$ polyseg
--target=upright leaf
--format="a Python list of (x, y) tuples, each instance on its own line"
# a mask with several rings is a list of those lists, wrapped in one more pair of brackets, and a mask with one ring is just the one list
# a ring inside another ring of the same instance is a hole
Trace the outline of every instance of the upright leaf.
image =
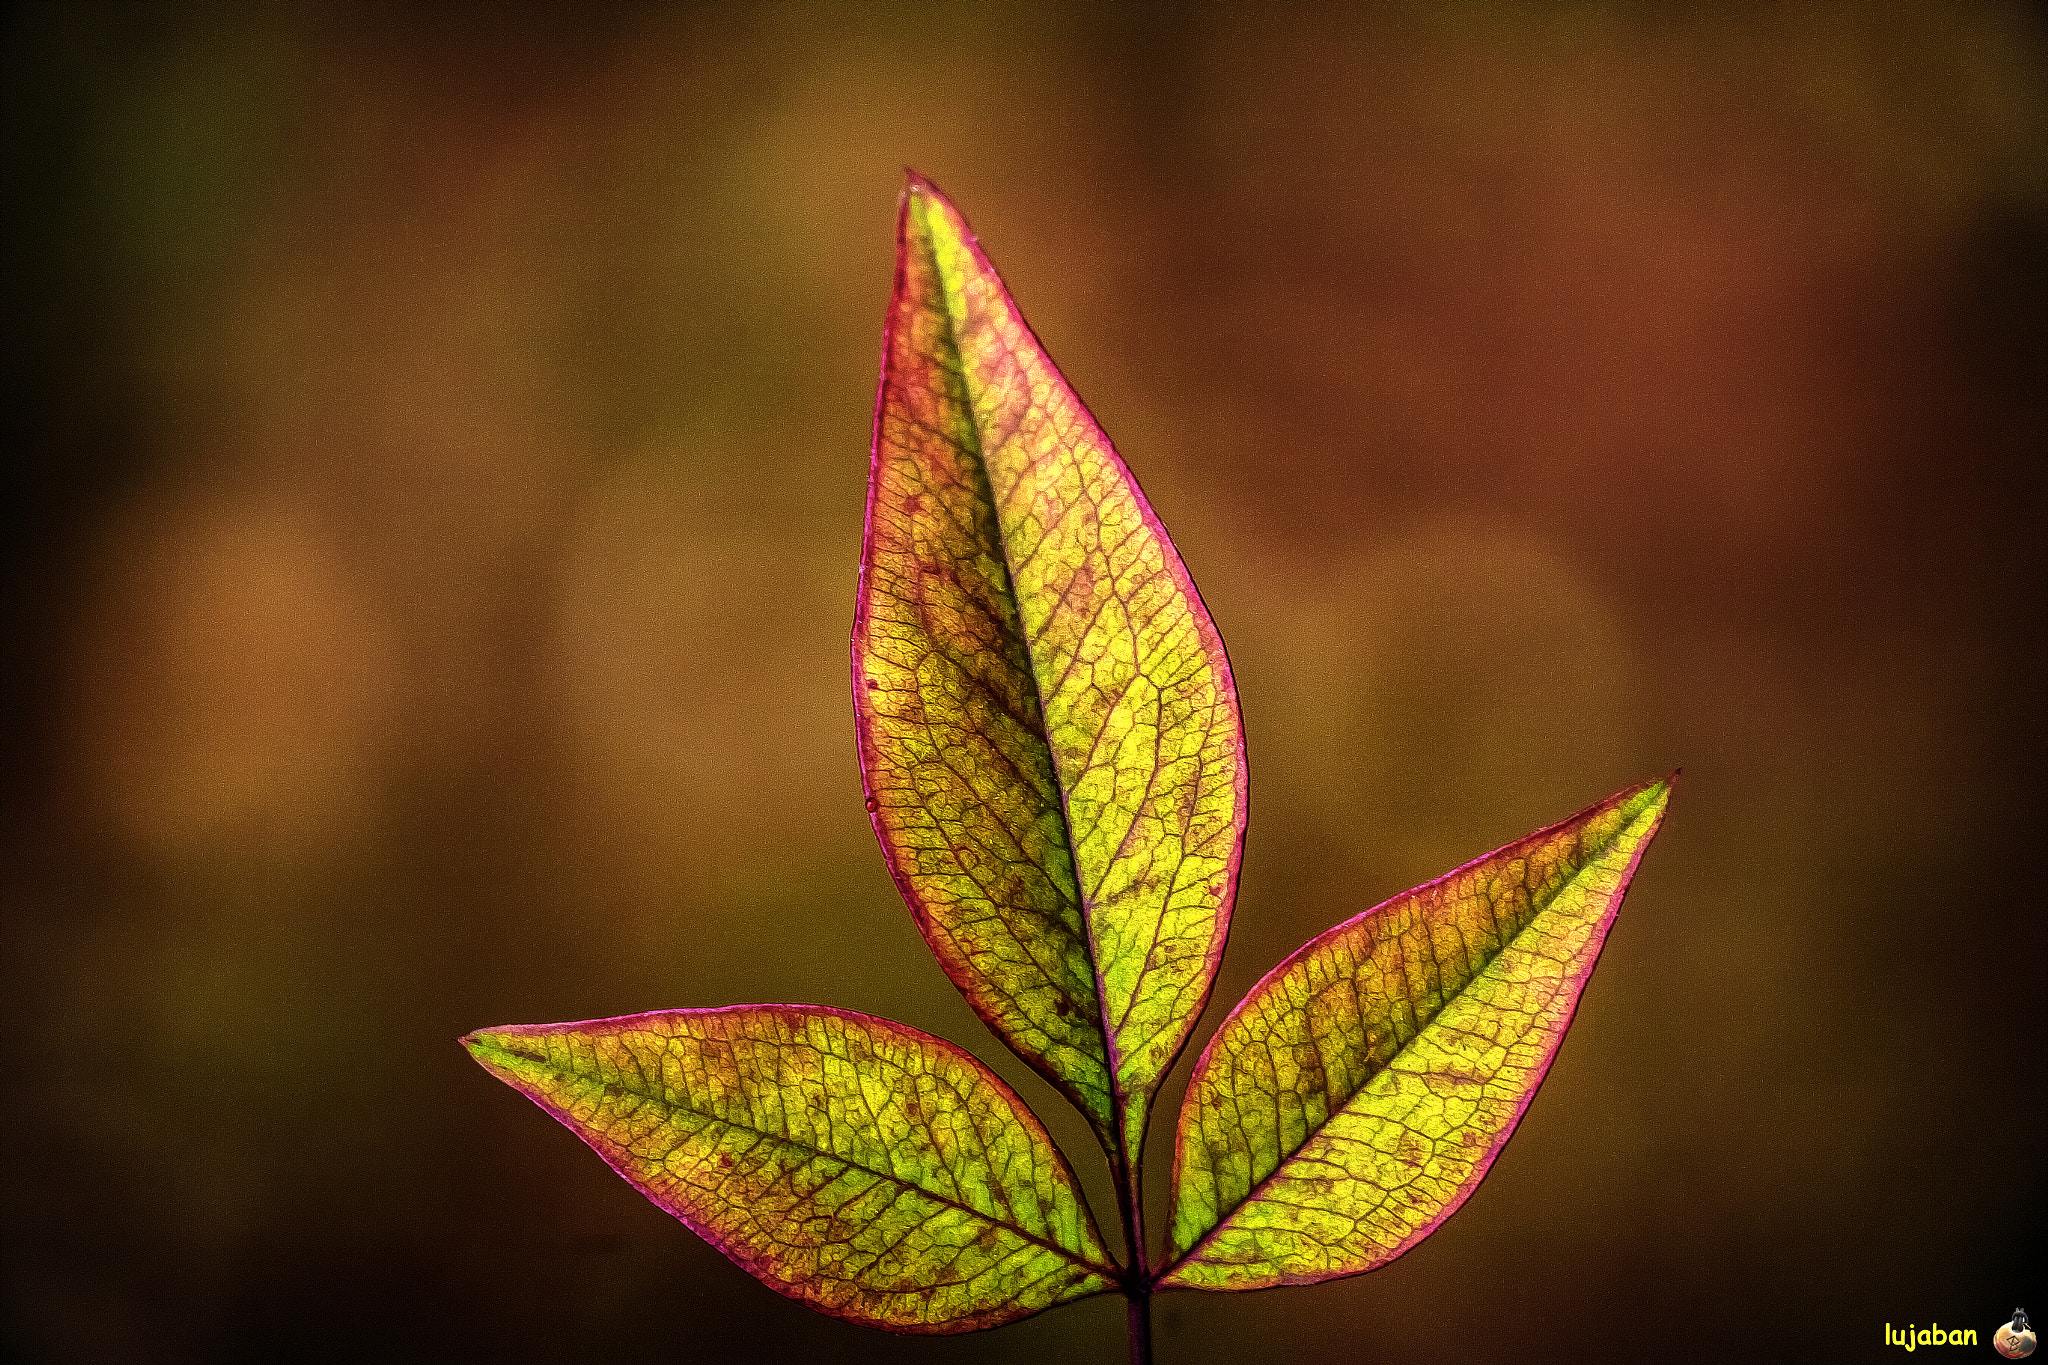
[(898, 261), (876, 417), (863, 565), (853, 649), (859, 749), (875, 827), (898, 885), (943, 967), (994, 1031), (1082, 1108), (1119, 1161), (1136, 1156), (1150, 1097), (1204, 1006), (1226, 938), (1247, 806), (1241, 723), (1224, 648), (1170, 540), (1119, 457), (1035, 338), (961, 216), (929, 183), (913, 176), (900, 208)]
[(1176, 1144), (1170, 1262), (1159, 1287), (1241, 1290), (1326, 1279), (1375, 1269), (1430, 1234), (1476, 1187), (1532, 1099), (1559, 1045), (1634, 871), (1667, 806), (1667, 780), (1633, 788), (1345, 922), (1310, 942), (1257, 984), (1220, 1027), (1196, 1065), (1181, 1112)]
[(487, 1029), (462, 1040), (479, 1062), (569, 1127), (643, 1193), (771, 1287), (833, 1316), (900, 1332), (951, 1333), (990, 1327), (1110, 1288), (1116, 1274), (1069, 1169), (1035, 1117), (993, 1072), (949, 1043), (882, 1019), (822, 1007), (758, 1005), (652, 1013), (586, 1022)]

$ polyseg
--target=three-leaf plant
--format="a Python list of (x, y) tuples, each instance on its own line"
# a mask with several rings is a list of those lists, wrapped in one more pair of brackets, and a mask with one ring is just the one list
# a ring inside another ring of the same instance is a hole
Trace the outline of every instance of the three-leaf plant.
[(1634, 787), (1330, 929), (1269, 972), (1229, 1014), (1197, 1061), (1177, 1122), (1168, 1246), (1154, 1266), (1142, 1222), (1142, 1155), (1152, 1100), (1205, 1007), (1227, 937), (1248, 805), (1243, 733), (1225, 650), (1184, 565), (1123, 462), (1039, 344), (960, 215), (929, 182), (912, 175), (901, 205), (895, 287), (886, 328), (853, 647), (854, 706), (869, 812), (893, 876), (938, 961), (991, 1030), (1085, 1114), (1109, 1157), (1125, 1257), (1108, 1250), (1066, 1160), (1026, 1104), (985, 1065), (953, 1044), (880, 1018), (823, 1007), (765, 1004), (485, 1029), (462, 1040), (480, 1063), (560, 1120), (646, 1195), (772, 1288), (837, 1318), (900, 1332), (953, 1333), (995, 1326), (1100, 1292), (1127, 1296), (1133, 1360), (1150, 1360), (1149, 1296), (1162, 1289), (1244, 1290), (1354, 1275), (1385, 1264), (1426, 1236), (1474, 1190), (1539, 1087), (1670, 792), (1669, 780)]

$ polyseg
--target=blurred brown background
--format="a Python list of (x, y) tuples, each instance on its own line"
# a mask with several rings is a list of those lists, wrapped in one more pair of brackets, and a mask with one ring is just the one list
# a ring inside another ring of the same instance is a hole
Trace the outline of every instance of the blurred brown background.
[[(846, 662), (875, 374), (902, 166), (932, 174), (964, 207), (1045, 340), (1147, 485), (1231, 644), (1254, 757), (1253, 817), (1234, 938), (1208, 1019), (1312, 932), (1627, 784), (1683, 764), (1687, 777), (1541, 1101), (1467, 1210), (1386, 1271), (1321, 1288), (1160, 1301), (1161, 1362), (1880, 1358), (1883, 1323), (1993, 1326), (2043, 1294), (2042, 821), (2044, 265), (2048, 265), (2048, 60), (2039, 16), (2015, 5), (1409, 3), (1343, 7), (979, 2), (945, 5), (64, 5), (10, 10), (6, 63), (5, 839), (5, 1348), (30, 1361), (1121, 1360), (1122, 1304), (1106, 1298), (964, 1340), (900, 1340), (821, 1320), (752, 1283), (461, 1053), (453, 1038), (476, 1026), (760, 1000), (817, 1001), (885, 1014), (967, 1043), (1048, 1114), (1111, 1217), (1084, 1129), (985, 1033), (931, 963), (873, 847), (854, 763)], [(1160, 1120), (1150, 1170), (1163, 1203), (1171, 1121)]]

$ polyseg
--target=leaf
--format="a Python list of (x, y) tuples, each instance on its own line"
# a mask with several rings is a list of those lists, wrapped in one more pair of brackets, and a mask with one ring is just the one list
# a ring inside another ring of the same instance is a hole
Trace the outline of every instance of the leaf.
[(1109, 1289), (1117, 1275), (1067, 1164), (1023, 1102), (977, 1060), (949, 1043), (882, 1019), (818, 1006), (751, 1005), (483, 1030), (462, 1040), (479, 1062), (569, 1127), (632, 1184), (738, 1264), (775, 1289), (833, 1316), (902, 1333), (955, 1333), (991, 1327)]
[(1630, 789), (1349, 920), (1308, 943), (1259, 982), (1224, 1022), (1199, 1058), (1182, 1107), (1176, 1143), (1170, 1263), (1158, 1286), (1241, 1291), (1362, 1273), (1392, 1260), (1434, 1230), (1477, 1186), (1535, 1094), (1563, 1037), (1641, 855), (1661, 822), (1672, 785), (1670, 779)]
[(942, 966), (994, 1032), (1083, 1109), (1116, 1161), (1136, 1157), (1153, 1088), (1172, 1064), (1206, 1001), (1227, 934), (1247, 807), (1241, 723), (1224, 647), (1176, 551), (1120, 458), (1040, 346), (960, 215), (929, 183), (913, 175), (900, 208), (897, 276), (884, 347), (853, 658), (859, 750), (875, 828), (897, 883)]

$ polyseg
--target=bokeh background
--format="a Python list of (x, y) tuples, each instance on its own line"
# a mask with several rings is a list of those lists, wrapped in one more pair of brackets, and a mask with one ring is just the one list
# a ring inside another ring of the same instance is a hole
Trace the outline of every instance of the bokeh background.
[[(896, 1339), (816, 1318), (761, 1288), (649, 1204), (453, 1043), (474, 1026), (774, 999), (881, 1012), (973, 1047), (1048, 1115), (1111, 1216), (1084, 1128), (982, 1029), (930, 961), (873, 847), (854, 759), (846, 664), (876, 368), (902, 166), (928, 172), (962, 204), (1044, 339), (1146, 484), (1231, 645), (1253, 754), (1253, 814), (1235, 932), (1205, 1029), (1267, 966), (1326, 925), (1630, 783), (1684, 764), (1685, 780), (1541, 1100), (1465, 1212), (1391, 1268), (1320, 1289), (1160, 1300), (1161, 1361), (1881, 1358), (1884, 1323), (1993, 1326), (2043, 1293), (2042, 757), (2048, 30), (2018, 4), (1394, 4), (971, 4), (27, 5), (7, 15), (4, 629), (4, 1347), (21, 1362), (1121, 1360), (1122, 1304), (1106, 1298), (963, 1340)], [(1157, 1225), (1169, 1158), (1161, 1120), (1150, 1163)]]

